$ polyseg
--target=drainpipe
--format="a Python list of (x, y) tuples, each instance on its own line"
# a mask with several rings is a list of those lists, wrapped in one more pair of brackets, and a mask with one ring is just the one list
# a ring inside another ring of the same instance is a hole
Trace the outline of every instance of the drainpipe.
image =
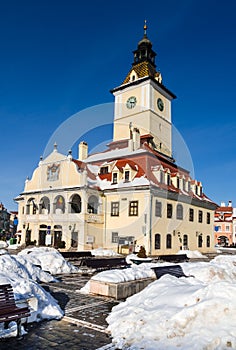
[(152, 250), (152, 210), (153, 196), (150, 190), (150, 211), (149, 209), (150, 214), (149, 227), (149, 254), (151, 254)]

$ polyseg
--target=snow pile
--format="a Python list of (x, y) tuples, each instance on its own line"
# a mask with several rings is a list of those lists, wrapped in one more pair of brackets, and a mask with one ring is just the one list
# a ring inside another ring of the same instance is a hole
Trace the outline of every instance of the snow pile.
[[(49, 271), (54, 274), (62, 273), (75, 272), (77, 269), (65, 261), (61, 254), (52, 248), (34, 248), (32, 249), (26, 249), (17, 255), (11, 255), (3, 249), (0, 250), (0, 284), (11, 284), (13, 288), (15, 300), (19, 303), (23, 302), (28, 299), (33, 302), (30, 304), (31, 310), (30, 322), (39, 321), (45, 319), (59, 319), (63, 317), (63, 312), (55, 299), (36, 282), (53, 282), (57, 280), (47, 271)], [(0, 323), (0, 338), (4, 337), (13, 336), (16, 334), (16, 326), (15, 322), (12, 322), (9, 329), (4, 330), (4, 325)]]
[[(195, 349), (222, 350), (226, 348), (236, 348), (236, 336), (235, 332), (236, 322), (236, 284), (235, 280), (236, 274), (236, 256), (224, 256), (217, 257), (210, 262), (182, 263), (181, 265), (185, 274), (196, 276), (187, 278), (177, 278), (169, 275), (165, 275), (152, 283), (141, 292), (129, 298), (124, 302), (114, 307), (107, 319), (115, 346), (120, 349), (139, 350), (151, 350), (162, 349), (169, 350), (178, 349), (189, 350)], [(141, 264), (136, 268), (142, 268)]]
[(118, 283), (136, 280), (138, 279), (147, 278), (152, 277), (150, 278), (155, 278), (155, 272), (149, 268), (152, 267), (157, 266), (157, 264), (151, 263), (143, 263), (139, 265), (134, 265), (133, 264), (131, 268), (123, 269), (117, 269), (105, 271), (99, 273), (95, 275), (91, 278), (92, 280), (101, 281), (105, 282)]
[(98, 249), (91, 250), (91, 254), (95, 256), (117, 256), (120, 255), (112, 250), (100, 248), (96, 248)]
[(18, 255), (19, 256), (23, 259), (30, 262), (30, 263), (35, 265), (41, 267), (42, 270), (47, 271), (54, 275), (64, 273), (71, 273), (76, 272), (79, 270), (74, 266), (72, 265), (63, 258), (63, 257), (56, 249), (48, 247), (43, 247), (37, 248), (35, 247), (31, 249), (25, 249), (21, 251)]
[(0, 249), (3, 248), (7, 248), (8, 246), (7, 242), (5, 241), (0, 240)]
[(179, 250), (177, 254), (186, 254), (188, 258), (194, 259), (195, 258), (207, 259), (207, 257), (200, 252), (196, 250), (195, 251), (187, 250)]

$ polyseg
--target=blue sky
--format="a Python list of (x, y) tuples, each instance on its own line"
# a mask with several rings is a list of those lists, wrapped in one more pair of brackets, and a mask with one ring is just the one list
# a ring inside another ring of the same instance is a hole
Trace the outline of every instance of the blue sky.
[[(205, 193), (216, 202), (232, 200), (236, 207), (236, 198), (234, 174), (236, 173), (235, 150), (236, 121), (235, 116), (236, 50), (235, 42), (236, 32), (236, 1), (226, 0), (222, 2), (195, 0), (177, 1), (173, 0), (125, 1), (112, 2), (107, 0), (83, 2), (72, 0), (10, 1), (0, 2), (0, 115), (1, 119), (0, 138), (1, 142), (0, 199), (10, 211), (18, 208), (12, 199), (23, 191), (25, 178), (31, 175), (52, 134), (67, 118), (84, 109), (99, 104), (114, 102), (109, 90), (120, 84), (129, 70), (133, 59), (132, 52), (143, 35), (143, 23), (146, 18), (148, 22), (148, 35), (157, 54), (156, 63), (162, 74), (164, 84), (177, 95), (172, 108), (173, 123), (182, 135), (190, 151), (194, 163), (195, 177), (203, 183)], [(91, 148), (102, 141), (93, 135), (87, 140)], [(104, 140), (112, 138), (109, 127)]]

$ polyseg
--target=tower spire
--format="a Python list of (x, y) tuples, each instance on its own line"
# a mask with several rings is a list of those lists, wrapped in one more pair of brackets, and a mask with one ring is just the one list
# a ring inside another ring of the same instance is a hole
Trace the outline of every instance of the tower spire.
[(144, 36), (146, 39), (147, 35), (147, 21), (145, 18), (144, 23)]

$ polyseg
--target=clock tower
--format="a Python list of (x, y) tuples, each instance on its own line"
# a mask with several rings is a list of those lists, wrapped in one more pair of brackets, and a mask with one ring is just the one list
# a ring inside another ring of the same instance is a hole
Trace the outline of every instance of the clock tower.
[(152, 49), (152, 44), (147, 35), (147, 26), (145, 21), (143, 38), (139, 41), (137, 49), (133, 51), (134, 59), (132, 66), (129, 72), (121, 85), (115, 88), (111, 91), (115, 97), (114, 126), (113, 141), (128, 139), (130, 134), (130, 125), (139, 129), (141, 136), (149, 134), (153, 136), (153, 147), (160, 152), (172, 158), (172, 141), (171, 102), (176, 96), (163, 85), (161, 73), (156, 70), (155, 58), (156, 54)]

